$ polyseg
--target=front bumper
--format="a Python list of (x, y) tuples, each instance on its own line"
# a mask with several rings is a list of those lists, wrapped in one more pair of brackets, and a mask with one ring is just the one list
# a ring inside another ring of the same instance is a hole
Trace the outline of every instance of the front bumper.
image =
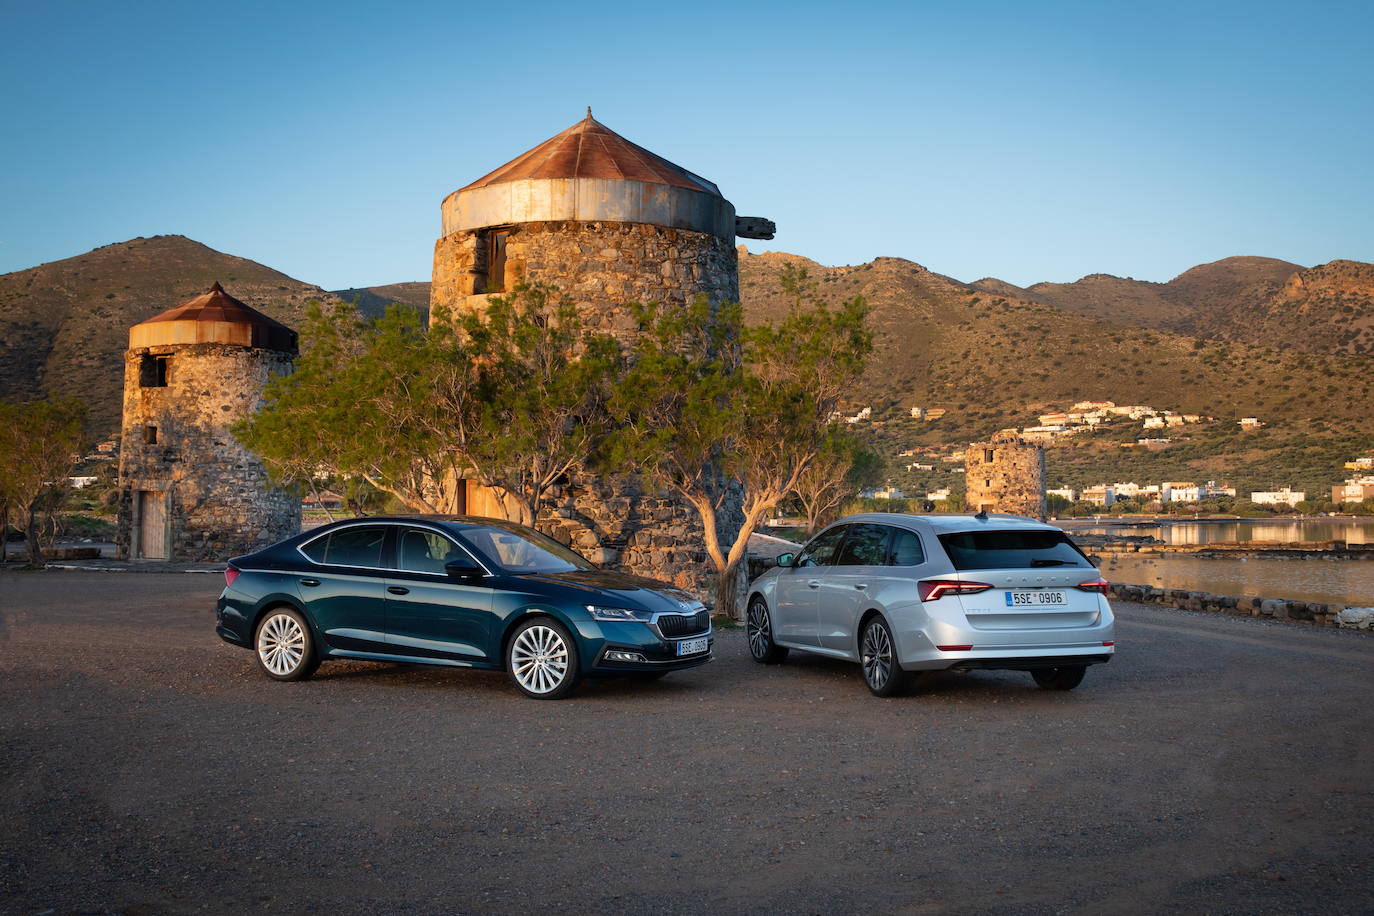
[[(584, 657), (591, 660), (585, 669), (587, 674), (624, 674), (674, 671), (700, 666), (713, 660), (714, 632), (710, 626), (704, 631), (679, 637), (664, 637), (648, 623), (589, 621), (577, 625), (584, 647)], [(677, 655), (678, 643), (705, 638), (706, 651), (684, 656)]]

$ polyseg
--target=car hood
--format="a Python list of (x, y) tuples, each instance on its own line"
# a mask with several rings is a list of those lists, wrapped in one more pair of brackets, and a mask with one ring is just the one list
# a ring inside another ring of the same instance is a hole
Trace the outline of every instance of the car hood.
[(561, 590), (571, 599), (583, 604), (598, 604), (657, 612), (671, 612), (694, 613), (703, 607), (702, 603), (688, 593), (671, 585), (655, 580), (607, 570), (576, 570), (562, 573), (528, 574), (517, 578), (530, 585)]

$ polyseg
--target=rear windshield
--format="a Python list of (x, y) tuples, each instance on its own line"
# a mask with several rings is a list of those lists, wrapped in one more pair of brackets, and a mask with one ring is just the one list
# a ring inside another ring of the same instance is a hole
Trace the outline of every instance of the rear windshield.
[(1091, 563), (1063, 532), (1040, 530), (983, 530), (979, 531), (940, 535), (939, 539), (957, 570), (1048, 568), (1058, 567), (1076, 567), (1091, 568)]

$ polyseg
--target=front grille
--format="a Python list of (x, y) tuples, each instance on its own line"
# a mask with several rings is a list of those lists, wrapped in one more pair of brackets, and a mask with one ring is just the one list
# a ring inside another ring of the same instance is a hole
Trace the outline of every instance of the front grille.
[(704, 632), (709, 628), (709, 613), (704, 609), (694, 614), (688, 615), (675, 614), (659, 616), (657, 620), (657, 626), (662, 636), (669, 638), (676, 638)]

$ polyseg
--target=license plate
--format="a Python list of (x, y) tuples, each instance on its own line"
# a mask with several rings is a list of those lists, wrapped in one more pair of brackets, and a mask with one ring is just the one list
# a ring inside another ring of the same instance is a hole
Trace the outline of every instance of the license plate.
[(708, 651), (709, 645), (709, 641), (707, 637), (697, 638), (698, 639), (684, 640), (677, 643), (677, 656), (683, 656), (699, 654)]
[(1067, 604), (1065, 593), (1061, 591), (1033, 590), (1035, 591), (1008, 591), (1004, 593), (1006, 606), (1013, 607), (1060, 606)]

